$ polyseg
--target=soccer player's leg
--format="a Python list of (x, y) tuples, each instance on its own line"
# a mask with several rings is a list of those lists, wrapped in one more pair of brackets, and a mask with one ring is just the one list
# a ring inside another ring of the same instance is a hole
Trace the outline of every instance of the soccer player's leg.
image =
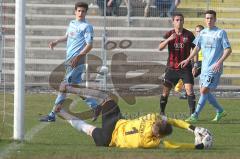
[[(82, 82), (82, 78), (83, 74), (85, 71), (85, 66), (83, 65), (78, 65), (77, 67), (72, 69), (69, 74), (68, 78), (68, 82), (72, 84), (73, 85), (78, 84)], [(86, 96), (87, 97), (83, 99), (84, 101), (89, 107), (90, 108), (94, 110), (93, 120), (94, 122), (97, 118), (97, 117), (100, 113), (100, 109), (98, 109), (99, 107), (98, 108), (98, 103), (95, 98), (91, 98), (91, 94), (87, 94)]]
[(65, 100), (66, 98), (66, 94), (64, 88), (67, 86), (65, 85), (69, 85), (64, 81), (62, 82), (61, 83), (59, 87), (59, 92), (57, 98), (55, 99), (55, 103), (53, 107), (51, 112), (47, 115), (40, 118), (40, 121), (43, 122), (54, 122), (56, 119), (56, 112), (57, 112), (61, 109), (62, 105), (62, 104)]
[(187, 70), (183, 70), (179, 73), (181, 73), (181, 77), (183, 80), (185, 89), (186, 89), (187, 96), (188, 102), (190, 113), (191, 114), (193, 114), (195, 112), (195, 108), (196, 102), (195, 96), (193, 88), (194, 83), (194, 79), (192, 74), (191, 69), (185, 69)]
[(66, 87), (69, 86), (76, 84), (78, 84), (82, 81), (82, 77), (81, 77), (84, 70), (84, 65), (78, 65), (77, 67), (73, 68), (70, 66), (66, 66), (66, 73), (64, 79), (61, 83), (59, 87), (59, 92), (54, 105), (51, 112), (46, 116), (40, 118), (40, 121), (43, 122), (51, 122), (56, 120), (56, 113), (61, 109), (62, 105), (66, 98)]
[(193, 114), (192, 113), (190, 117), (185, 120), (185, 121), (190, 122), (196, 122), (198, 119), (198, 117), (201, 111), (205, 105), (206, 102), (208, 98), (208, 93), (206, 94), (201, 94), (199, 99), (198, 102), (195, 112)]
[(200, 86), (201, 86), (200, 90), (200, 94), (201, 94), (199, 99), (198, 102), (197, 107), (194, 113), (187, 119), (186, 120), (186, 121), (191, 122), (197, 121), (199, 115), (209, 97), (209, 92), (212, 85), (211, 85), (213, 77), (213, 76), (210, 75), (212, 74), (201, 74), (200, 77)]
[(165, 75), (162, 80), (163, 80), (163, 90), (162, 94), (160, 98), (160, 113), (161, 115), (165, 115), (165, 109), (168, 101), (168, 97), (171, 89), (178, 81), (179, 80), (178, 76), (175, 72), (174, 70), (168, 69), (167, 68)]
[[(223, 117), (227, 115), (227, 114), (223, 109), (223, 108), (217, 101), (215, 96), (209, 92), (208, 100), (211, 105), (216, 109), (216, 114), (215, 118), (211, 121), (218, 121)], [(210, 81), (211, 81), (208, 87), (211, 89), (213, 89), (217, 88), (218, 82), (219, 84), (221, 74), (219, 73), (214, 73), (210, 75), (212, 76), (212, 77)]]
[(188, 118), (184, 121), (191, 122), (196, 122), (198, 119), (198, 117), (201, 111), (205, 105), (206, 102), (208, 98), (208, 91), (209, 91), (207, 87), (203, 87), (206, 85), (206, 79), (207, 75), (201, 75), (200, 78), (200, 87), (201, 85), (200, 92), (200, 97), (198, 101), (197, 106), (194, 113)]
[(56, 116), (57, 110), (58, 112), (61, 108), (63, 102), (65, 101), (66, 97), (66, 87), (70, 85), (71, 83), (72, 85), (72, 79), (73, 79), (72, 77), (74, 73), (76, 73), (73, 68), (69, 65), (70, 66), (65, 66), (66, 71), (64, 79), (60, 84), (59, 87), (59, 92), (57, 98), (55, 99), (55, 103), (53, 107), (51, 112), (47, 115), (40, 118), (40, 121), (43, 122), (52, 122), (56, 120)]
[(224, 111), (222, 107), (217, 101), (215, 97), (210, 93), (209, 94), (209, 98), (208, 99), (209, 103), (215, 107), (216, 109), (216, 115), (214, 119), (211, 121), (218, 121), (223, 117), (227, 115), (226, 111)]
[(90, 136), (92, 136), (92, 133), (96, 127), (87, 123), (84, 121), (69, 113), (66, 110), (62, 109), (58, 112), (58, 115), (65, 119), (65, 120), (71, 124), (71, 126), (78, 130), (78, 131), (83, 132)]
[(110, 143), (112, 138), (112, 134), (114, 130), (116, 124), (118, 120), (122, 118), (122, 116), (119, 107), (116, 102), (112, 100), (108, 100), (102, 104), (102, 128), (97, 128), (93, 130), (92, 136), (97, 147), (98, 146), (109, 146)]

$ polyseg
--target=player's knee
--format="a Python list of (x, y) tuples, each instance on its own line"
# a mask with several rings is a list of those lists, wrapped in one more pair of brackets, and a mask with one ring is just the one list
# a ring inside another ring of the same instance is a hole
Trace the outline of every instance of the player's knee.
[(164, 86), (171, 89), (174, 85), (173, 83), (168, 80), (164, 77), (162, 77), (162, 82)]
[(206, 87), (204, 87), (200, 89), (200, 91), (201, 95), (205, 95), (205, 94), (209, 93), (209, 89)]
[(185, 84), (185, 86), (186, 92), (188, 96), (194, 96), (194, 94), (193, 85), (187, 84)]

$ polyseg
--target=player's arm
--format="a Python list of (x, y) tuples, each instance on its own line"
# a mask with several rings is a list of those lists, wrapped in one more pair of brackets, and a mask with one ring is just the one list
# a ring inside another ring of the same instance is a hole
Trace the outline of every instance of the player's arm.
[(224, 51), (223, 56), (218, 60), (218, 62), (223, 63), (232, 52), (232, 49), (231, 48), (228, 48), (224, 49)]
[(232, 50), (229, 46), (229, 48), (224, 49), (224, 52), (222, 56), (218, 61), (213, 67), (213, 71), (215, 72), (219, 72), (221, 68), (222, 64), (227, 58), (230, 54), (231, 54)]
[(169, 141), (165, 141), (167, 140), (163, 141), (162, 143), (164, 147), (164, 148), (173, 149), (180, 149), (178, 148), (183, 149), (197, 149), (195, 145), (190, 143), (180, 143)]
[(192, 73), (194, 77), (197, 72), (198, 67), (199, 69), (198, 58), (198, 54), (194, 56), (193, 58), (193, 62), (192, 62), (193, 64)]
[(93, 27), (89, 25), (86, 29), (84, 36), (86, 44), (85, 46), (76, 57), (75, 56), (71, 62), (71, 66), (73, 67), (76, 67), (79, 60), (88, 53), (90, 52), (93, 47)]
[[(199, 127), (195, 127), (195, 126), (188, 123), (182, 120), (177, 119), (173, 119), (169, 118), (169, 119), (165, 117), (162, 117), (162, 120), (166, 120), (167, 122), (168, 123), (176, 127), (186, 129), (191, 132), (194, 133), (195, 137), (195, 141), (199, 136), (204, 139), (201, 140), (201, 142), (195, 142), (195, 144), (178, 143), (168, 142), (165, 143), (165, 147), (170, 148), (190, 148), (199, 149), (210, 148), (212, 145), (206, 142), (208, 142), (212, 143), (212, 136), (210, 132), (207, 129)], [(211, 141), (207, 141), (209, 139), (207, 138), (211, 138)], [(205, 141), (203, 140), (207, 140)]]
[(195, 46), (193, 50), (187, 59), (182, 61), (182, 62), (179, 63), (179, 64), (183, 69), (186, 65), (187, 67), (187, 65), (191, 60), (192, 58), (193, 60), (194, 56), (197, 56), (199, 51), (200, 51), (200, 48), (197, 46)]
[(59, 43), (67, 41), (67, 37), (69, 36), (66, 35), (62, 37), (61, 37), (58, 39), (50, 42), (48, 46), (49, 46), (49, 48), (53, 50), (55, 46)]
[(219, 72), (221, 69), (223, 63), (231, 53), (232, 52), (230, 43), (229, 42), (227, 35), (227, 34), (223, 29), (222, 33), (221, 44), (223, 46), (224, 50), (222, 57), (218, 60), (216, 64), (214, 64), (213, 69), (214, 72)]
[(188, 130), (192, 132), (194, 132), (196, 127), (190, 124), (189, 123), (179, 119), (168, 118), (165, 116), (161, 116), (162, 120), (164, 120), (168, 123), (175, 127), (176, 127)]
[(160, 52), (161, 51), (168, 45), (169, 41), (170, 41), (176, 38), (176, 34), (175, 33), (173, 34), (164, 40), (160, 42), (159, 47)]
[(71, 62), (71, 66), (74, 67), (78, 66), (77, 65), (77, 64), (83, 55), (84, 57), (89, 51), (90, 53), (90, 51), (92, 48), (92, 44), (86, 44), (86, 45), (82, 51), (81, 51), (79, 55), (78, 55), (74, 58), (73, 59)]

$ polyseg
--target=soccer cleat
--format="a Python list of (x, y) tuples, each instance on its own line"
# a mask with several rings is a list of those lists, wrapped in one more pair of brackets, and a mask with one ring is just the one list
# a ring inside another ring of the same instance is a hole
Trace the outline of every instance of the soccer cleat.
[(54, 114), (54, 116), (47, 115), (42, 117), (38, 120), (41, 122), (55, 122), (56, 118)]
[(98, 116), (100, 115), (102, 110), (102, 106), (98, 105), (95, 109), (92, 110), (94, 111), (93, 114), (94, 112), (92, 120), (93, 122), (97, 120)]
[(220, 113), (217, 113), (215, 117), (212, 121), (217, 122), (223, 117), (224, 117), (228, 114), (224, 111)]
[(197, 122), (198, 121), (198, 117), (197, 117), (192, 114), (192, 115), (184, 121), (192, 123), (194, 122)]

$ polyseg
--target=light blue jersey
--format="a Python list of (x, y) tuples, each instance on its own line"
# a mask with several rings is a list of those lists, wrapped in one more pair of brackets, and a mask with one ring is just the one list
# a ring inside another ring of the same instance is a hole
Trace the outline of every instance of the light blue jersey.
[[(93, 42), (93, 26), (84, 20), (79, 21), (77, 20), (72, 20), (69, 25), (67, 29), (66, 35), (68, 36), (67, 41), (67, 51), (66, 58), (65, 62), (67, 63), (71, 60), (76, 56), (80, 54), (81, 50), (83, 50), (87, 43), (88, 44), (92, 44)], [(79, 64), (84, 64), (85, 60), (85, 58), (81, 58), (79, 62)]]
[[(203, 73), (201, 74), (207, 74), (210, 72), (212, 72), (213, 66), (222, 56), (224, 51), (224, 49), (229, 48), (231, 47), (226, 33), (225, 31), (216, 27), (212, 28), (213, 29), (206, 28), (200, 32), (199, 36), (197, 36), (193, 43), (201, 49), (203, 54), (202, 68), (201, 72)], [(223, 66), (222, 66), (221, 71), (222, 73), (222, 70)]]
[[(65, 65), (66, 73), (64, 78), (64, 82), (68, 84), (79, 84), (82, 82), (82, 78), (83, 74), (85, 71), (85, 57), (81, 57), (79, 62), (77, 66), (73, 68), (70, 64), (71, 60), (76, 56), (79, 55), (86, 45), (87, 44), (92, 44), (93, 42), (93, 29), (92, 25), (88, 23), (84, 20), (80, 21), (76, 20), (72, 20), (69, 25), (66, 34), (68, 36), (67, 41), (67, 52), (65, 61)], [(58, 96), (55, 101), (55, 105), (57, 105), (63, 102), (66, 98), (66, 94), (64, 93), (59, 93)], [(95, 108), (98, 104), (95, 99), (91, 98), (86, 98), (85, 101), (91, 108)]]
[(219, 83), (223, 68), (222, 64), (220, 72), (213, 72), (213, 67), (222, 56), (224, 51), (224, 49), (229, 48), (231, 47), (225, 31), (220, 29), (216, 27), (215, 27), (211, 29), (207, 28), (201, 31), (198, 37), (194, 40), (194, 44), (199, 47), (202, 51), (203, 57), (201, 72), (200, 79), (200, 86), (202, 87), (206, 87), (211, 89), (215, 89)]

